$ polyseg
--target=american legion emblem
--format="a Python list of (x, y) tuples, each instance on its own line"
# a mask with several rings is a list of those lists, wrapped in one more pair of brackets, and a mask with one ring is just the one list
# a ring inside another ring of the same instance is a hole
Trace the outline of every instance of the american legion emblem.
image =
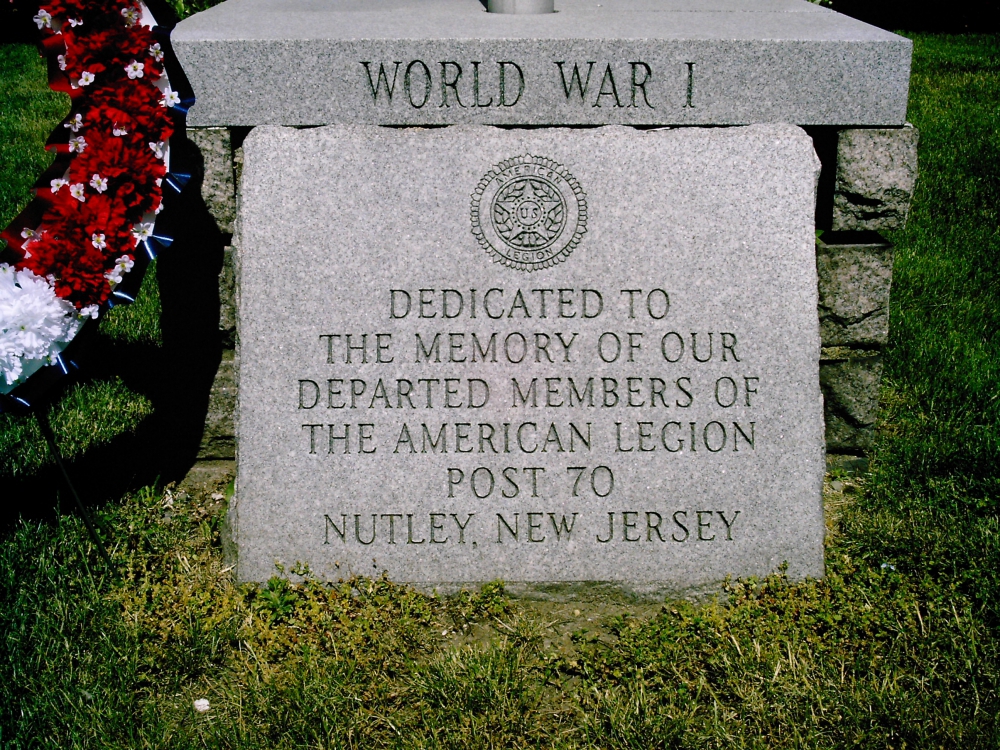
[(565, 167), (550, 159), (538, 156), (524, 155), (505, 160), (494, 166), (479, 182), (472, 196), (471, 209), (472, 233), (494, 261), (518, 270), (531, 271), (551, 267), (565, 260), (579, 243), (586, 230), (587, 214), (586, 196), (576, 179)]

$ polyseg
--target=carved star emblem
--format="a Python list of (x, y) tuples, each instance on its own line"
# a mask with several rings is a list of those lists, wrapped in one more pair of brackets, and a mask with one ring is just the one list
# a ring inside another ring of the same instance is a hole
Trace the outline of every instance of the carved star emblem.
[(550, 221), (553, 211), (561, 207), (561, 200), (550, 192), (545, 191), (543, 184), (531, 179), (525, 179), (516, 182), (499, 194), (494, 204), (498, 226), (507, 241), (515, 245), (531, 247), (547, 243), (556, 235), (561, 227), (561, 221)]

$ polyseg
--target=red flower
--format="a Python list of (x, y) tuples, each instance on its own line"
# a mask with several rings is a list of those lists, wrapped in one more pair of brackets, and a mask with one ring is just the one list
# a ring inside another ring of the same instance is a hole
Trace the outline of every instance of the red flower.
[[(107, 276), (122, 255), (133, 257), (136, 245), (131, 228), (162, 203), (160, 183), (167, 170), (150, 145), (167, 141), (173, 133), (173, 122), (155, 81), (164, 73), (154, 34), (139, 22), (139, 6), (127, 0), (55, 0), (43, 6), (53, 17), (53, 30), (46, 30), (46, 50), (57, 55), (63, 42), (65, 77), (75, 88), (74, 116), (80, 114), (83, 123), (73, 134), (86, 142), (81, 152), (77, 149), (65, 176), (67, 183), (54, 193), (49, 189), (40, 192), (51, 203), (39, 228), (42, 235), (27, 246), (25, 256), (17, 265), (54, 279), (56, 293), (81, 308), (107, 301), (111, 291)], [(129, 78), (125, 68), (134, 62), (141, 63), (142, 77)]]

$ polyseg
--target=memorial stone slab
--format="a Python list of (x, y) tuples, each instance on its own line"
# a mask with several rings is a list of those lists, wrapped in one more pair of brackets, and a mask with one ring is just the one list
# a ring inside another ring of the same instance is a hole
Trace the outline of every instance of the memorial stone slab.
[(787, 562), (792, 577), (823, 575), (823, 430), (818, 368), (820, 349), (813, 215), (818, 163), (809, 136), (792, 125), (640, 131), (630, 128), (508, 130), (477, 125), (425, 130), (345, 125), (302, 130), (263, 125), (244, 141), (238, 253), (240, 376), (236, 496), (230, 512), (240, 580), (262, 581), (301, 562), (325, 580), (386, 573), (394, 580), (445, 590), (500, 578), (516, 590), (561, 593), (591, 584), (649, 597), (703, 590), (730, 575), (766, 575)]
[(775, 122), (815, 125), (901, 127), (905, 121), (912, 41), (800, 0), (558, 0), (555, 13), (523, 15), (487, 13), (479, 0), (231, 0), (179, 23), (171, 41), (199, 100), (188, 116), (189, 126), (310, 125), (353, 123), (396, 125), (457, 124), (554, 125), (619, 123), (637, 125), (724, 125)]

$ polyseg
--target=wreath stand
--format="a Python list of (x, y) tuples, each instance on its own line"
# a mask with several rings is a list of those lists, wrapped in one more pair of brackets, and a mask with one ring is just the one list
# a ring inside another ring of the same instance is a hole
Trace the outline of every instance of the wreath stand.
[[(109, 570), (113, 568), (112, 562), (103, 542), (98, 535), (95, 520), (90, 514), (72, 482), (55, 439), (54, 433), (49, 422), (47, 404), (40, 404), (33, 410), (42, 433), (47, 443), (50, 453), (54, 458), (64, 480), (72, 495), (92, 541), (103, 559)], [(101, 527), (105, 534), (110, 535), (107, 529), (101, 523)]]

